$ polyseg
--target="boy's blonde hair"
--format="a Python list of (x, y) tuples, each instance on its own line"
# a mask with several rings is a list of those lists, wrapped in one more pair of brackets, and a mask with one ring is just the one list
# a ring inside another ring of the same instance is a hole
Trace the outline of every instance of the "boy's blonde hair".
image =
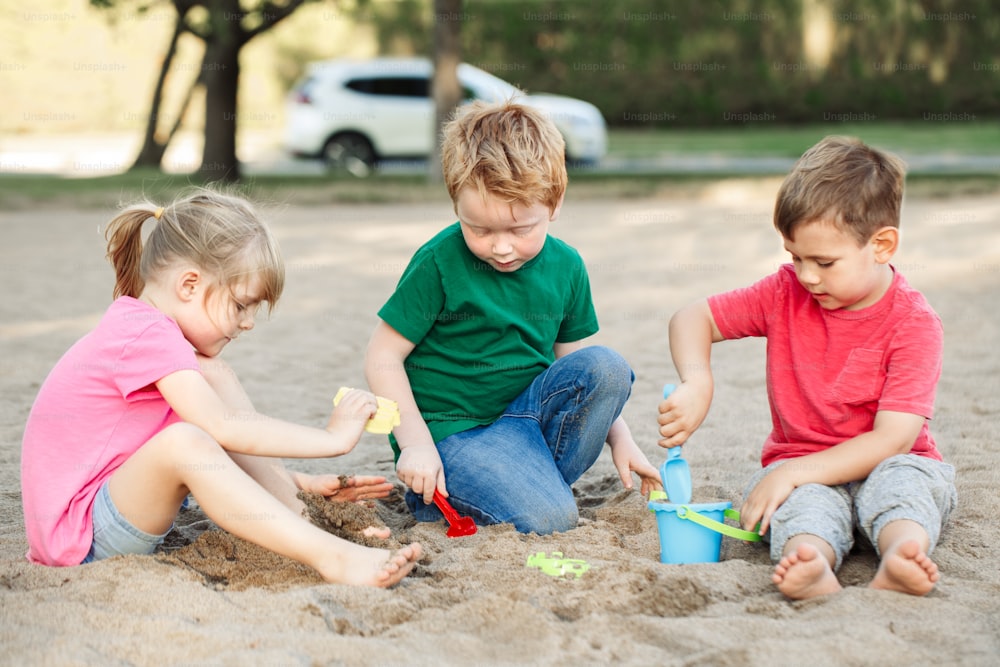
[(820, 220), (829, 221), (855, 238), (860, 246), (865, 244), (878, 229), (886, 226), (899, 227), (905, 176), (905, 164), (896, 156), (871, 148), (855, 137), (828, 136), (806, 151), (798, 160), (780, 187), (774, 212), (774, 226), (786, 239), (792, 239), (796, 226)]
[(545, 205), (554, 213), (566, 190), (568, 179), (565, 163), (565, 142), (559, 131), (549, 118), (538, 110), (508, 100), (498, 103), (476, 101), (460, 108), (444, 128), (442, 143), (442, 163), (444, 182), (456, 207), (460, 190), (467, 186), (475, 187), (483, 197), (492, 195), (509, 202), (530, 206), (539, 203)]
[[(115, 299), (123, 295), (138, 298), (147, 283), (160, 271), (180, 261), (187, 261), (211, 275), (217, 285), (230, 290), (252, 278), (259, 278), (262, 288), (261, 301), (267, 301), (269, 311), (273, 309), (283, 291), (285, 271), (278, 244), (252, 204), (242, 197), (204, 188), (198, 188), (181, 195), (172, 203), (162, 208), (145, 200), (126, 208), (106, 226), (107, 256), (116, 272)], [(142, 227), (151, 218), (155, 218), (155, 225), (143, 244)]]

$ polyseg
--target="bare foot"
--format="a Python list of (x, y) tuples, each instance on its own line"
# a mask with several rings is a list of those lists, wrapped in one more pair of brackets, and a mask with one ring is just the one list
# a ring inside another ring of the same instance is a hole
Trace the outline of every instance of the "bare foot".
[(940, 578), (938, 567), (921, 548), (917, 540), (906, 540), (884, 554), (878, 570), (870, 585), (870, 588), (896, 591), (912, 595), (923, 596), (930, 592)]
[(399, 582), (411, 571), (422, 554), (422, 546), (418, 543), (412, 543), (392, 552), (382, 549), (375, 549), (352, 544), (340, 554), (335, 554), (327, 566), (317, 568), (321, 576), (329, 582), (364, 586), (389, 587)]
[(827, 560), (811, 544), (800, 544), (795, 550), (785, 555), (775, 567), (772, 580), (783, 594), (792, 599), (807, 599), (840, 591), (842, 588)]

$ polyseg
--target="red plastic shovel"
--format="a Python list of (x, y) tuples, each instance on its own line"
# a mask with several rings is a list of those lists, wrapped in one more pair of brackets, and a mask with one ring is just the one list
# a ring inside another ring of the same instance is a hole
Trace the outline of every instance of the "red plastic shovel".
[(472, 535), (477, 532), (477, 526), (472, 518), (460, 516), (436, 488), (433, 497), (435, 503), (444, 515), (449, 525), (446, 535), (451, 538)]

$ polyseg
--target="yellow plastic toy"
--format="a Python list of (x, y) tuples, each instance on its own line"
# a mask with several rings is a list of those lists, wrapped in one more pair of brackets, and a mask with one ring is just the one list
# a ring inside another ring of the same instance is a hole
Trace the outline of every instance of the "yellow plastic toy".
[[(394, 426), (400, 425), (400, 417), (398, 409), (398, 404), (394, 401), (381, 397), (376, 397), (378, 404), (376, 414), (368, 420), (365, 429), (369, 432), (377, 434), (390, 434)], [(333, 403), (335, 407), (337, 406), (344, 395), (353, 389), (346, 387), (341, 387), (334, 398)]]

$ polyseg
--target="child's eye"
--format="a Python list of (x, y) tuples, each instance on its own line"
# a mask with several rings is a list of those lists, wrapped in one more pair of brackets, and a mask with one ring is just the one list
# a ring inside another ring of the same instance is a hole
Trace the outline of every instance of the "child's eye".
[(817, 262), (817, 265), (821, 268), (827, 268), (831, 267), (834, 263), (833, 261), (828, 261), (830, 262)]

